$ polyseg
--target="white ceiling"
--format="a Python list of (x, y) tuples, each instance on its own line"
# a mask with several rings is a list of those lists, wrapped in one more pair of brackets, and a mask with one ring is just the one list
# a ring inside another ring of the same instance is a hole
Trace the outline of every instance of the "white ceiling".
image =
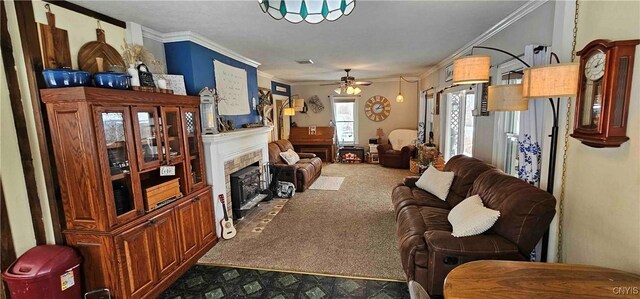
[[(335, 80), (344, 75), (343, 68), (353, 68), (352, 75), (359, 79), (392, 77), (401, 75), (417, 76), (490, 28), (526, 2), (520, 1), (367, 1), (359, 0), (352, 14), (341, 18), (334, 22), (324, 22), (314, 25), (305, 23), (293, 24), (283, 20), (275, 20), (261, 10), (256, 0), (248, 1), (83, 1), (72, 0), (77, 4), (124, 21), (131, 21), (161, 32), (192, 31), (210, 39), (220, 45), (262, 64), (259, 69), (287, 81)], [(293, 60), (310, 59), (314, 61), (314, 65), (299, 65)]]

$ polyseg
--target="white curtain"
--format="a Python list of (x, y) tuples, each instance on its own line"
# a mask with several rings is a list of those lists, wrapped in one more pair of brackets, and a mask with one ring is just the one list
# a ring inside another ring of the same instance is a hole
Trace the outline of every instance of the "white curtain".
[[(544, 139), (543, 130), (543, 118), (544, 106), (548, 100), (545, 99), (530, 99), (528, 110), (520, 112), (520, 132), (518, 142), (519, 147), (518, 160), (518, 177), (539, 188), (540, 183), (541, 169), (542, 144)], [(525, 49), (524, 61), (532, 66), (548, 64), (550, 52), (547, 47), (540, 47), (537, 45), (527, 45)], [(540, 240), (531, 254), (530, 261), (541, 261), (541, 257), (540, 253), (543, 247)]]
[[(528, 110), (520, 112), (520, 132), (518, 142), (519, 147), (518, 158), (518, 177), (533, 185), (539, 186), (540, 182), (541, 168), (541, 158), (543, 135), (543, 120), (544, 104), (547, 102), (543, 100), (530, 100)], [(532, 66), (548, 64), (549, 54), (547, 47), (540, 47), (537, 45), (527, 45), (525, 49), (524, 61)]]

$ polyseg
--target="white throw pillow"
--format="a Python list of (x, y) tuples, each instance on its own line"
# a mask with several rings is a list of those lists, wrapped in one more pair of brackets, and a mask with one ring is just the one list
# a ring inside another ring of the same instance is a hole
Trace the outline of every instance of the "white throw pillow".
[(454, 172), (442, 172), (438, 170), (434, 167), (430, 165), (415, 184), (419, 188), (424, 190), (434, 195), (440, 199), (444, 201), (448, 194), (452, 183), (454, 178)]
[(452, 236), (457, 237), (461, 237), (478, 235), (490, 229), (498, 219), (500, 215), (499, 211), (494, 210), (484, 207), (481, 199), (479, 195), (474, 195), (467, 198), (453, 208), (448, 215), (448, 220), (453, 228)]
[(285, 152), (281, 152), (280, 155), (285, 162), (289, 165), (292, 165), (298, 162), (300, 159), (299, 155), (291, 149), (290, 149)]

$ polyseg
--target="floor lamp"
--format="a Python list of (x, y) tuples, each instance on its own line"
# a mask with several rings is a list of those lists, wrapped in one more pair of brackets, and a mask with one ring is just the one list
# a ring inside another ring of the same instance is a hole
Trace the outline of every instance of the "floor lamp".
[[(522, 111), (528, 109), (528, 100), (537, 99), (548, 99), (553, 113), (553, 125), (549, 137), (551, 138), (547, 187), (547, 191), (553, 195), (558, 137), (558, 125), (560, 97), (571, 97), (577, 94), (579, 75), (579, 65), (574, 63), (560, 64), (557, 56), (553, 52), (551, 57), (555, 59), (557, 64), (552, 64), (532, 67), (522, 59), (511, 53), (497, 48), (481, 46), (474, 46), (471, 51), (471, 55), (462, 57), (455, 60), (453, 66), (453, 85), (485, 83), (490, 81), (490, 55), (473, 55), (473, 49), (477, 48), (501, 52), (519, 61), (526, 67), (523, 71), (523, 77), (522, 84), (515, 84), (488, 86), (488, 111)], [(542, 241), (542, 262), (546, 261), (549, 234), (547, 229)]]

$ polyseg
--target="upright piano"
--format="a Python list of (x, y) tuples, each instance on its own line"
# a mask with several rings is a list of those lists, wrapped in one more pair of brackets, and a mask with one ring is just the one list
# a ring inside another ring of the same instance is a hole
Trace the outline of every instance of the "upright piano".
[(316, 127), (314, 132), (308, 127), (290, 127), (289, 141), (292, 143), (296, 152), (313, 153), (315, 154), (325, 162), (335, 162), (335, 127)]

